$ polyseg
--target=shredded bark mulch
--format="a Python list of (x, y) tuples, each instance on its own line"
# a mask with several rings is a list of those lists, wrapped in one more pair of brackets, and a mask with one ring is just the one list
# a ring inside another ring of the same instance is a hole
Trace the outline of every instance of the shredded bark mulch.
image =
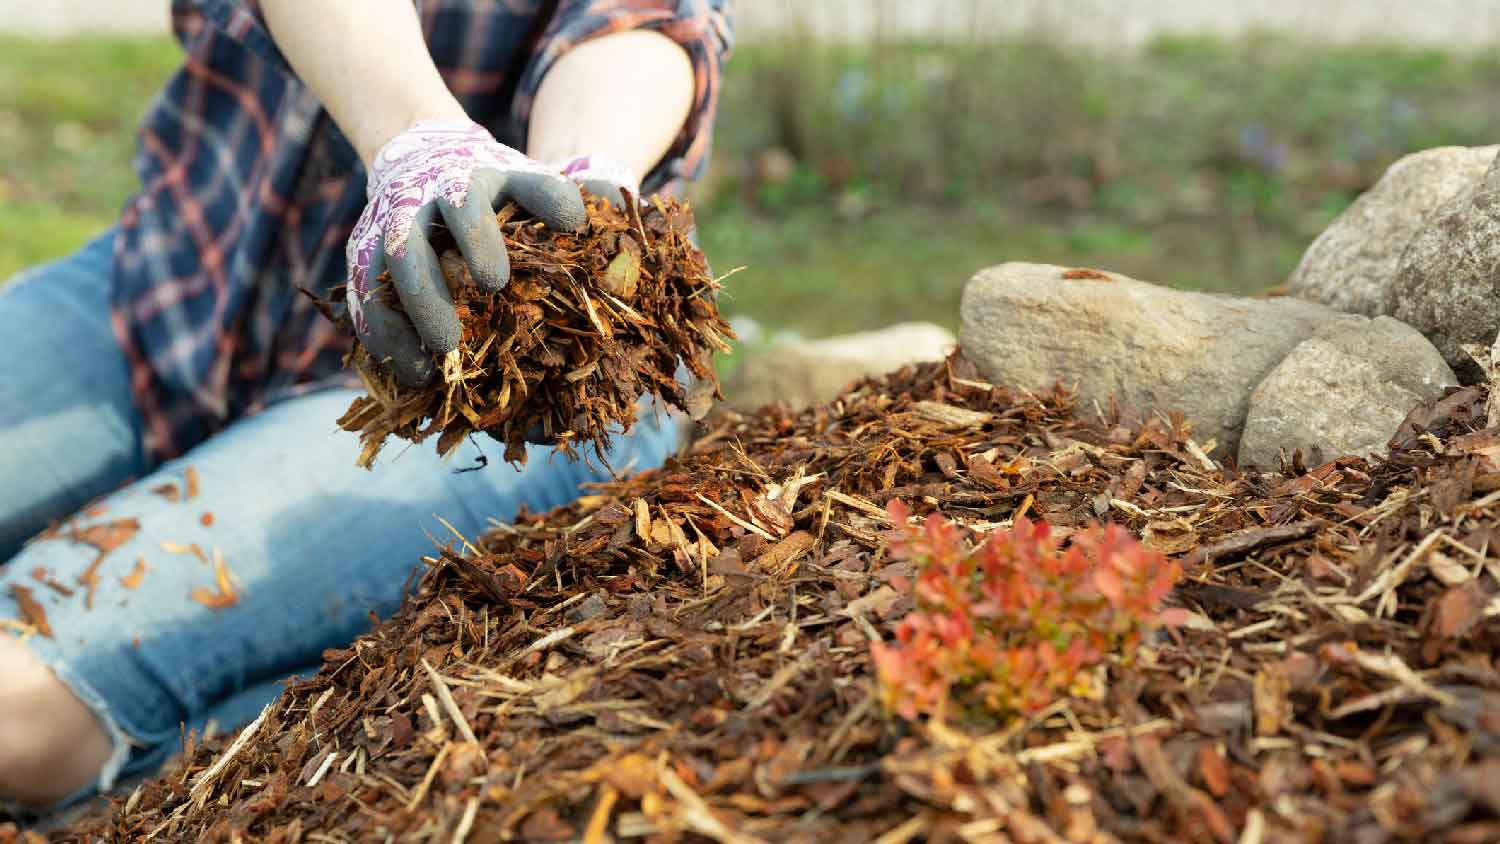
[[(958, 358), (857, 385), (835, 402), (793, 414), (774, 408), (708, 423), (689, 453), (660, 470), (602, 486), (576, 503), (435, 553), (417, 592), (394, 618), (327, 659), (318, 676), (296, 683), (248, 729), (205, 742), (190, 739), (177, 766), (54, 837), (54, 841), (828, 842), (1430, 842), (1500, 841), (1500, 677), (1494, 666), (1500, 586), (1500, 429), (1485, 430), (1484, 390), (1468, 387), (1414, 411), (1384, 460), (1347, 459), (1268, 474), (1215, 465), (1173, 417), (1131, 422), (1074, 406), (1062, 390), (1037, 396), (979, 382)], [(891, 498), (984, 530), (1026, 514), (1069, 532), (1096, 520), (1119, 522), (1185, 568), (1173, 601), (1191, 614), (1131, 662), (1111, 661), (1102, 691), (1009, 723), (907, 722), (882, 710), (875, 689), (868, 643), (887, 638), (912, 603), (887, 581), (910, 571), (887, 555)]]
[[(355, 400), (338, 424), (361, 435), (360, 466), (370, 467), (388, 436), (419, 442), (436, 433), (438, 451), (445, 455), (473, 433), (485, 432), (506, 445), (505, 460), (524, 464), (527, 440), (554, 443), (570, 454), (579, 442), (594, 442), (602, 448), (612, 432), (631, 427), (640, 395), (650, 393), (699, 418), (719, 392), (711, 357), (734, 335), (717, 310), (715, 291), (719, 288), (701, 251), (690, 240), (694, 219), (689, 205), (670, 197), (654, 196), (628, 213), (604, 200), (585, 194), (590, 226), (578, 234), (553, 231), (510, 204), (497, 213), (511, 263), (510, 282), (495, 294), (476, 286), (450, 235), (439, 232), (433, 240), (464, 331), (458, 348), (440, 362), (442, 375), (423, 388), (405, 387), (358, 342), (347, 363), (360, 374), (368, 395)], [(402, 309), (391, 284), (382, 284), (375, 294), (399, 313)], [(690, 390), (678, 381), (679, 361), (692, 373), (696, 387)]]

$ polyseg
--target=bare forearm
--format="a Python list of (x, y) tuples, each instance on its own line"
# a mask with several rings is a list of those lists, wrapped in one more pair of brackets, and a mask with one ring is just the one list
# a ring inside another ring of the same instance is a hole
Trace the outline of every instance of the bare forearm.
[(262, 0), (262, 6), (271, 34), (298, 75), (321, 101), (367, 166), (384, 143), (420, 119), (465, 120), (464, 110), (446, 87), (431, 58), (411, 0)]
[(692, 105), (694, 89), (693, 69), (686, 53), (677, 44), (657, 32), (631, 30), (588, 41), (567, 52), (551, 67), (538, 90), (531, 114), (527, 153), (540, 161), (558, 161), (582, 155), (602, 155), (624, 164), (642, 177), (663, 158), (682, 129)]

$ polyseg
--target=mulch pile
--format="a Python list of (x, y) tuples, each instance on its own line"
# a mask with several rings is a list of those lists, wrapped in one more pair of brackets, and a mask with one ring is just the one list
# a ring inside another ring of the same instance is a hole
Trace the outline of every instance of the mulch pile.
[[(714, 293), (719, 288), (700, 250), (689, 241), (694, 216), (686, 202), (655, 195), (629, 213), (585, 193), (590, 225), (578, 234), (553, 231), (510, 204), (497, 213), (511, 263), (510, 281), (500, 292), (490, 293), (475, 285), (450, 235), (440, 231), (433, 241), (464, 332), (458, 348), (441, 361), (442, 376), (423, 388), (405, 387), (358, 342), (346, 363), (360, 374), (368, 395), (356, 399), (338, 424), (362, 436), (359, 465), (369, 467), (390, 435), (416, 442), (438, 433), (437, 451), (445, 455), (475, 432), (485, 432), (506, 445), (505, 460), (524, 464), (528, 439), (554, 443), (570, 454), (577, 443), (593, 441), (602, 448), (612, 430), (627, 429), (634, 422), (638, 397), (650, 393), (699, 417), (719, 391), (711, 357), (734, 335), (718, 312)], [(402, 309), (391, 283), (378, 288), (375, 294), (399, 313)], [(693, 394), (676, 380), (680, 360), (697, 380)]]
[[(1268, 475), (1215, 466), (1174, 419), (1099, 419), (1060, 391), (1038, 396), (981, 383), (959, 358), (857, 385), (835, 402), (794, 414), (774, 409), (712, 421), (685, 458), (434, 556), (417, 593), (397, 615), (296, 685), (243, 733), (189, 744), (179, 766), (57, 836), (59, 841), (824, 842), (1359, 842), (1483, 842), (1500, 840), (1500, 677), (1492, 657), (1500, 638), (1500, 472), (1493, 461), (1500, 430), (1485, 430), (1484, 391), (1468, 387), (1413, 412), (1385, 460), (1352, 459)], [(1099, 699), (1070, 699), (1011, 724), (909, 723), (884, 713), (875, 694), (868, 642), (889, 637), (911, 600), (892, 589), (885, 504), (892, 499), (984, 529), (1026, 514), (1070, 531), (1100, 519), (1121, 523), (1185, 567), (1174, 601), (1192, 614), (1129, 666), (1113, 663)]]

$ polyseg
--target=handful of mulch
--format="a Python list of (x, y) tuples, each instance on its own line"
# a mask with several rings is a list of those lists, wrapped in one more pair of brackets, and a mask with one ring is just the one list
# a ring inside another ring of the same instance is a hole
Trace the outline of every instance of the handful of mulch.
[[(503, 290), (490, 294), (473, 283), (464, 259), (444, 232), (433, 240), (464, 331), (459, 347), (441, 361), (442, 377), (419, 389), (399, 384), (392, 372), (357, 343), (346, 362), (359, 373), (368, 394), (355, 400), (338, 422), (343, 429), (360, 433), (363, 447), (357, 464), (369, 468), (390, 435), (417, 443), (438, 433), (437, 451), (446, 455), (473, 433), (483, 432), (505, 444), (505, 460), (523, 465), (528, 441), (551, 441), (572, 458), (576, 444), (592, 441), (602, 450), (610, 436), (633, 425), (640, 397), (650, 394), (698, 418), (720, 393), (711, 358), (714, 351), (727, 351), (732, 332), (718, 312), (714, 294), (718, 287), (700, 250), (687, 239), (694, 223), (690, 206), (669, 197), (655, 196), (628, 212), (585, 192), (590, 226), (578, 234), (553, 231), (512, 204), (497, 213), (511, 262), (511, 280)], [(397, 311), (402, 310), (391, 285), (385, 283), (375, 294)], [(680, 360), (696, 381), (691, 391), (676, 379)]]

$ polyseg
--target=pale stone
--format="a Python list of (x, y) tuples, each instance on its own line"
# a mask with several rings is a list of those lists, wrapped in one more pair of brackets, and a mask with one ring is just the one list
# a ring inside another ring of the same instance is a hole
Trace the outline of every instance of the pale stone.
[(1077, 390), (1081, 405), (1107, 407), (1112, 395), (1127, 413), (1180, 410), (1192, 424), (1198, 443), (1215, 442), (1215, 454), (1235, 454), (1252, 390), (1295, 347), (1331, 321), (1365, 321), (1321, 305), (1290, 298), (1247, 299), (1164, 288), (1118, 274), (1026, 263), (1010, 263), (983, 270), (968, 282), (962, 297), (960, 340), (963, 353), (989, 381), (1015, 387), (1044, 390), (1057, 382)]
[(953, 349), (957, 342), (950, 331), (932, 323), (913, 322), (893, 325), (879, 330), (808, 340), (780, 341), (750, 355), (726, 380), (724, 388), (727, 404), (735, 409), (750, 410), (775, 401), (784, 401), (795, 408), (834, 398), (848, 385), (864, 377), (882, 375), (910, 364), (944, 359)]
[(1305, 464), (1311, 466), (1346, 455), (1367, 457), (1384, 454), (1387, 444), (1411, 409), (1424, 401), (1440, 397), (1445, 389), (1456, 384), (1455, 375), (1435, 348), (1414, 329), (1388, 316), (1372, 320), (1335, 322), (1298, 345), (1253, 391), (1239, 450), (1239, 464), (1274, 469), (1300, 449)]

